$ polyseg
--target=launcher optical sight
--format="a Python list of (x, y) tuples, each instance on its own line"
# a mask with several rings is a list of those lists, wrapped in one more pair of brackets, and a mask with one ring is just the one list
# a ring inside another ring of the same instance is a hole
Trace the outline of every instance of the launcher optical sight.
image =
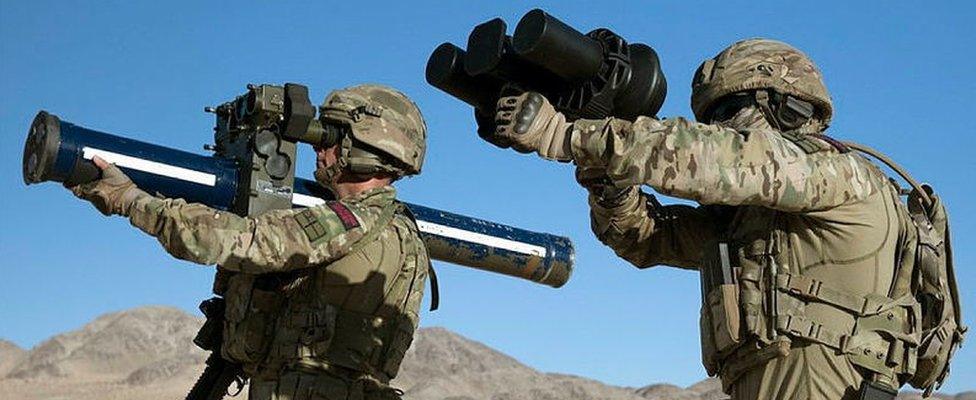
[(615, 117), (632, 120), (641, 115), (654, 117), (661, 107), (666, 96), (666, 83), (656, 51), (644, 44), (628, 42), (608, 29), (602, 28), (583, 34), (540, 9), (535, 9), (524, 15), (518, 23), (512, 36), (507, 35), (505, 21), (496, 18), (476, 26), (468, 37), (467, 51), (451, 43), (443, 43), (434, 50), (427, 63), (426, 78), (431, 85), (473, 106), (480, 116), (493, 116), (498, 97), (526, 91), (535, 91), (544, 94), (558, 111), (562, 112), (570, 119)]

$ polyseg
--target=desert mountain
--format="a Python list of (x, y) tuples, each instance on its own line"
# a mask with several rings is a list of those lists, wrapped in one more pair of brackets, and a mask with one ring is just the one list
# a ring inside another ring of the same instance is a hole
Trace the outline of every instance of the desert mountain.
[(177, 309), (168, 307), (147, 307), (104, 315), (78, 330), (52, 337), (30, 350), (22, 360), (7, 372), (7, 378), (34, 379), (65, 378), (98, 378), (110, 379), (123, 375), (128, 375), (157, 364), (178, 364), (193, 365), (205, 360), (205, 353), (194, 347), (191, 342), (202, 321)]
[(20, 362), (27, 352), (15, 344), (5, 340), (0, 340), (0, 377), (4, 376), (12, 368)]
[[(55, 336), (27, 351), (0, 339), (0, 393), (12, 399), (182, 399), (201, 370), (206, 354), (193, 346), (191, 341), (202, 320), (171, 307), (145, 307), (105, 315), (77, 330)], [(426, 328), (420, 330), (394, 385), (405, 390), (405, 400), (527, 400), (545, 399), (592, 400), (709, 400), (725, 398), (716, 380), (708, 379), (687, 388), (666, 384), (656, 384), (638, 388), (617, 387), (581, 377), (537, 371), (500, 352), (442, 328)], [(976, 392), (967, 392), (954, 396), (942, 396), (943, 399), (976, 400)], [(914, 394), (903, 394), (900, 398), (914, 399)]]

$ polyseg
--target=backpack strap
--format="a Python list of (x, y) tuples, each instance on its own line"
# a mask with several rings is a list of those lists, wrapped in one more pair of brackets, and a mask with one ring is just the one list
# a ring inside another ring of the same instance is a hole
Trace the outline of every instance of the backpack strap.
[(850, 148), (871, 156), (885, 164), (897, 173), (917, 191), (927, 207), (932, 205), (932, 200), (923, 188), (904, 168), (882, 153), (866, 145), (847, 141), (841, 143)]

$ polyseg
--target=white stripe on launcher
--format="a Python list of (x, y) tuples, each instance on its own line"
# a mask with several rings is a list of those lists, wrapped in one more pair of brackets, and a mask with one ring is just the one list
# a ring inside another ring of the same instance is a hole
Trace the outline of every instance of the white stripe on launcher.
[(96, 155), (105, 160), (118, 166), (182, 180), (209, 186), (215, 186), (216, 180), (216, 176), (212, 174), (202, 172), (143, 159), (89, 147), (83, 147), (83, 158), (90, 160)]
[(488, 235), (447, 226), (425, 221), (418, 220), (417, 225), (419, 230), (426, 233), (453, 238), (464, 241), (480, 244), (491, 247), (499, 248), (519, 253), (542, 257), (546, 257), (547, 251), (544, 247)]
[[(422, 232), (435, 235), (452, 238), (464, 241), (507, 250), (515, 252), (544, 258), (547, 253), (546, 248), (539, 246), (465, 230), (426, 221), (418, 220), (417, 223), (418, 229)], [(324, 203), (325, 201), (317, 197), (302, 194), (294, 192), (292, 201), (295, 205), (311, 207)]]
[(292, 202), (293, 204), (306, 207), (313, 207), (325, 203), (325, 200), (317, 197), (302, 194), (298, 193), (293, 193)]

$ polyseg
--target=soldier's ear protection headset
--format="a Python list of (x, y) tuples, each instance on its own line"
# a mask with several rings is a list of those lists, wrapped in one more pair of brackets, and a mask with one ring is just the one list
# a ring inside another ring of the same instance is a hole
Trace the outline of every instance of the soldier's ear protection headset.
[(783, 94), (773, 90), (762, 89), (753, 91), (734, 93), (717, 102), (706, 114), (709, 122), (717, 122), (726, 121), (732, 118), (743, 108), (754, 105), (758, 107), (770, 123), (776, 128), (782, 131), (794, 130), (806, 124), (815, 114), (815, 107), (811, 103), (788, 94)]

